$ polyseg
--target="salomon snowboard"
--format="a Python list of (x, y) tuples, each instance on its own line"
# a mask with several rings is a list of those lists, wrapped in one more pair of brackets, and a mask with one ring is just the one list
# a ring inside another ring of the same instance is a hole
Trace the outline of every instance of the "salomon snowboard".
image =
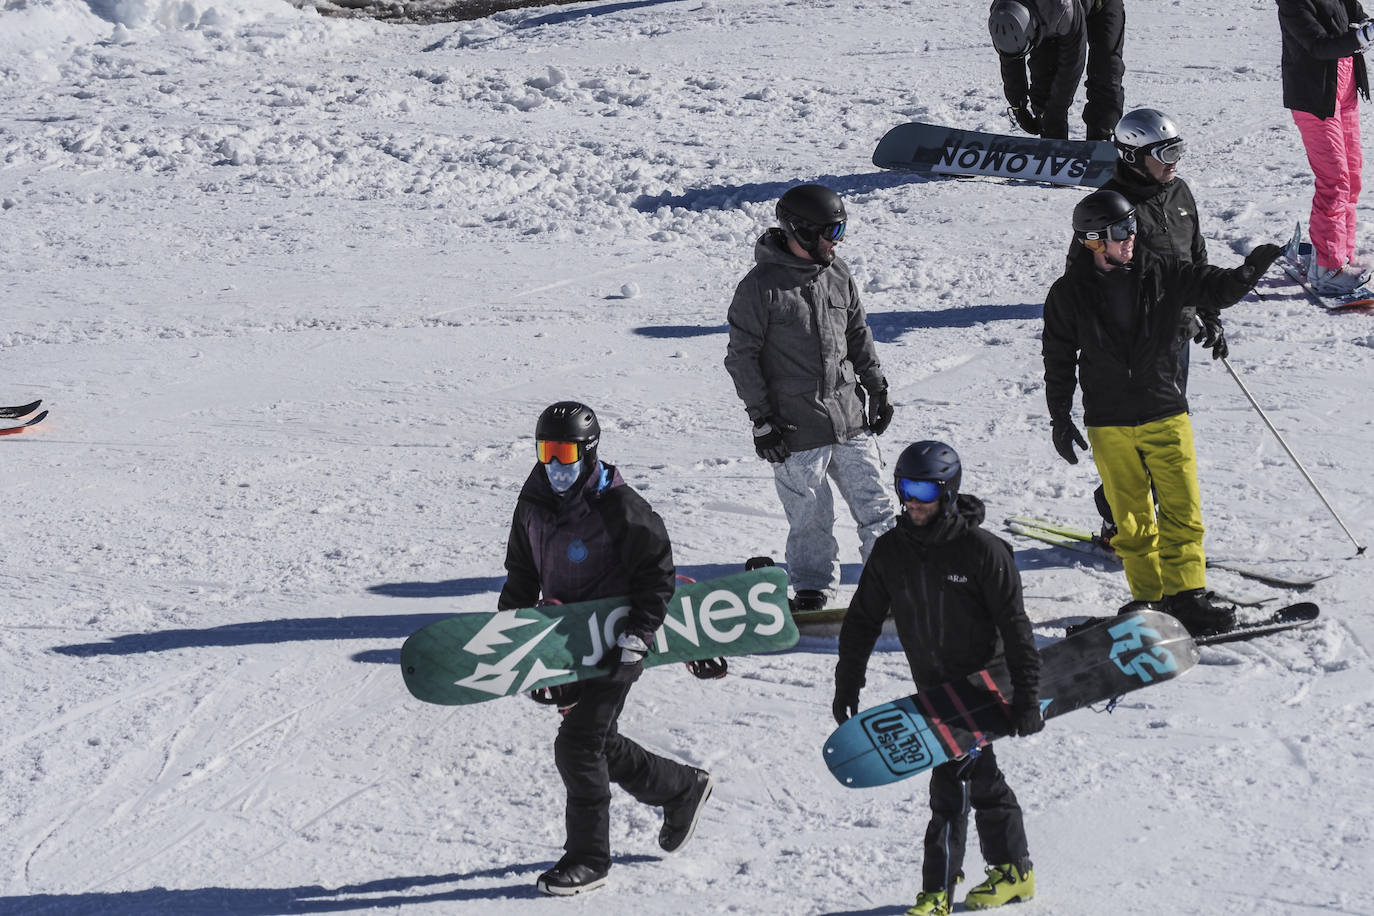
[[(824, 758), (834, 778), (851, 789), (884, 785), (930, 769), (1009, 733), (1011, 689), (1005, 666), (1000, 663), (959, 682), (953, 682), (860, 712), (837, 728), (824, 745)], [(1118, 617), (1106, 625), (1085, 630), (1041, 649), (1040, 693), (1042, 712), (1047, 719), (1182, 675), (1199, 661), (1198, 649), (1184, 627), (1175, 619), (1159, 612), (1144, 611)]]
[[(420, 700), (443, 705), (469, 704), (605, 675), (597, 666), (607, 647), (614, 645), (629, 609), (629, 598), (610, 599), (497, 612), (458, 615), (429, 625), (411, 635), (401, 647), (401, 666), (407, 689)], [(670, 600), (666, 617), (644, 661), (646, 667), (703, 659), (783, 650), (794, 646), (800, 637), (787, 607), (787, 576), (782, 569), (768, 568), (680, 586)]]
[(1317, 304), (1330, 311), (1359, 308), (1374, 307), (1374, 290), (1367, 284), (1344, 294), (1321, 294), (1314, 289), (1308, 277), (1308, 266), (1311, 258), (1312, 244), (1302, 240), (1302, 223), (1296, 225), (1294, 234), (1285, 248), (1279, 262), (1286, 274), (1304, 290)]
[[(1108, 543), (1099, 535), (1086, 530), (1025, 517), (1014, 517), (1006, 520), (1006, 525), (1011, 532), (1113, 561), (1121, 562)], [(1266, 569), (1259, 564), (1222, 558), (1208, 557), (1206, 563), (1207, 568), (1222, 569), (1256, 581), (1280, 588), (1304, 590), (1327, 578), (1330, 574), (1311, 576), (1291, 575)]]
[(916, 172), (927, 175), (982, 176), (1074, 186), (1100, 187), (1111, 177), (1118, 154), (1110, 142), (1057, 139), (995, 134), (910, 121), (892, 128), (880, 141), (873, 155), (873, 163), (882, 168)]

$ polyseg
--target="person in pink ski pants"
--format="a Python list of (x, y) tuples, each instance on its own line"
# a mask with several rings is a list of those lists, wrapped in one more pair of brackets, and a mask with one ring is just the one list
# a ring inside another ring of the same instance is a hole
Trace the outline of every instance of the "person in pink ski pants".
[(1369, 86), (1363, 53), (1374, 41), (1374, 27), (1357, 0), (1277, 0), (1282, 39), (1282, 64), (1283, 104), (1290, 110), (1301, 135), (1314, 178), (1315, 188), (1308, 231), (1314, 247), (1314, 263), (1308, 274), (1319, 291), (1338, 292), (1353, 289), (1368, 279), (1368, 269), (1356, 260), (1356, 205), (1361, 189), (1362, 153), (1357, 94), (1369, 100)]

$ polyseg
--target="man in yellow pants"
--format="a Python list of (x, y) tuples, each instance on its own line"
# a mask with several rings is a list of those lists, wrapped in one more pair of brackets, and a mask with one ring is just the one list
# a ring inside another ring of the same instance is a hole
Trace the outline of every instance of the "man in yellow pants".
[(1240, 300), (1280, 254), (1279, 245), (1258, 245), (1238, 268), (1228, 269), (1160, 257), (1135, 245), (1135, 207), (1117, 191), (1101, 190), (1084, 197), (1073, 212), (1075, 238), (1093, 257), (1073, 259), (1046, 297), (1042, 341), (1047, 401), (1056, 451), (1070, 464), (1078, 463), (1075, 448), (1089, 447), (1071, 416), (1075, 388), (1082, 387), (1084, 420), (1095, 460), (1118, 531), (1111, 544), (1122, 560), (1133, 600), (1129, 608), (1158, 603), (1197, 635), (1220, 632), (1235, 626), (1234, 609), (1213, 606), (1207, 596), (1200, 494), (1182, 358), (1185, 341), (1194, 334), (1197, 309), (1224, 309)]

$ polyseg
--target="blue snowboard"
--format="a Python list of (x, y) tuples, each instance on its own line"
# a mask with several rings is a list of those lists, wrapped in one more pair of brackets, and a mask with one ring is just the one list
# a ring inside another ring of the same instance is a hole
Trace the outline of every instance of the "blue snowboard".
[[(1005, 666), (999, 663), (962, 681), (948, 683), (861, 712), (836, 729), (824, 745), (824, 759), (839, 783), (855, 789), (892, 783), (954, 759), (1009, 733), (1010, 684)], [(1145, 611), (1123, 616), (1072, 635), (1041, 650), (1040, 702), (1046, 719), (1181, 675), (1196, 664), (1200, 653), (1184, 627), (1175, 619), (1161, 612)]]

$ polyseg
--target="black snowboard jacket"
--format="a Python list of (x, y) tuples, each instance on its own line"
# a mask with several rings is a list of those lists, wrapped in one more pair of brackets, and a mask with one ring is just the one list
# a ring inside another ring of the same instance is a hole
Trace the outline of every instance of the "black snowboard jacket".
[(1139, 246), (1129, 267), (1135, 279), (1137, 330), (1127, 341), (1115, 337), (1102, 319), (1101, 277), (1091, 258), (1075, 259), (1051, 288), (1044, 303), (1042, 341), (1047, 406), (1052, 419), (1069, 419), (1076, 387), (1082, 386), (1084, 423), (1088, 426), (1135, 426), (1187, 412), (1185, 344), (1196, 331), (1195, 315), (1199, 309), (1221, 309), (1235, 304), (1249, 291), (1256, 279), (1244, 265), (1230, 269), (1159, 258), (1144, 246)]
[(1353, 56), (1354, 76), (1358, 90), (1365, 100), (1371, 98), (1364, 56), (1358, 53), (1359, 39), (1349, 26), (1369, 18), (1357, 0), (1277, 0), (1279, 21), (1282, 37), (1281, 69), (1283, 104), (1288, 109), (1307, 112), (1325, 120), (1335, 114), (1338, 60)]
[(1038, 701), (1040, 661), (1030, 621), (1024, 611), (1020, 578), (1010, 545), (981, 527), (985, 506), (976, 496), (959, 495), (954, 514), (919, 528), (903, 512), (895, 528), (878, 537), (841, 626), (835, 677), (837, 685), (863, 688), (867, 663), (886, 617), (891, 614), (917, 687), (926, 689), (1002, 663), (1003, 657), (1013, 685), (1012, 702)]
[(662, 623), (675, 588), (675, 571), (670, 542), (664, 523), (643, 498), (625, 482), (615, 467), (603, 464), (561, 498), (550, 487), (543, 466), (537, 463), (524, 484), (516, 505), (508, 541), (505, 565), (508, 575), (496, 605), (502, 610), (534, 606), (541, 597), (567, 603), (622, 596), (631, 598), (626, 630), (649, 643)]

